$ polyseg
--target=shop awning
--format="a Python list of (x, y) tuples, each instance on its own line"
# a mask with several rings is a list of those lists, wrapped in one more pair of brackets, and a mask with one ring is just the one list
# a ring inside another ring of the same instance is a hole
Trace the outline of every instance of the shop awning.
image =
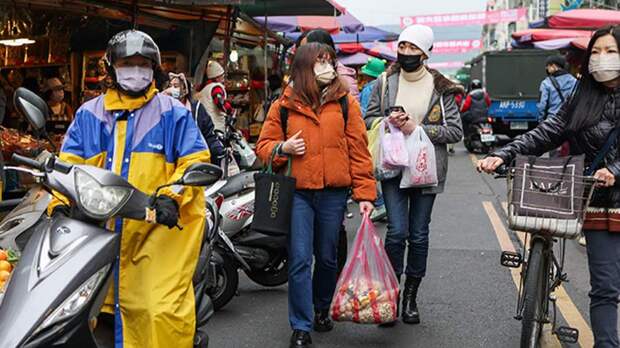
[[(345, 12), (344, 8), (336, 3), (334, 0), (252, 0), (253, 4), (243, 4), (239, 6), (242, 11), (253, 17), (260, 16), (295, 16), (299, 15), (318, 16), (334, 16)], [(246, 3), (250, 1), (241, 0), (242, 3)]]
[[(331, 36), (336, 44), (351, 43), (365, 43), (379, 41), (394, 41), (398, 39), (398, 34), (380, 29), (379, 28), (367, 26), (361, 31), (354, 33), (342, 33)], [(296, 40), (301, 34), (301, 32), (294, 33), (290, 33), (284, 35), (289, 39)]]
[(264, 16), (258, 17), (254, 17), (256, 21), (264, 25), (266, 23), (268, 28), (273, 31), (287, 33), (302, 32), (314, 29), (324, 29), (333, 34), (337, 34), (342, 32), (349, 33), (354, 33), (364, 29), (364, 25), (355, 17), (348, 13), (339, 16), (270, 16), (266, 18)]
[(571, 41), (571, 46), (581, 50), (586, 50), (589, 44), (590, 40), (590, 38), (582, 37), (584, 38), (578, 38)]
[(593, 34), (589, 31), (585, 30), (575, 30), (553, 29), (531, 29), (513, 33), (512, 36), (518, 43), (528, 43), (542, 41), (561, 39), (575, 38), (584, 37), (589, 37)]
[(606, 25), (615, 24), (620, 24), (620, 11), (596, 9), (578, 9), (559, 13), (550, 17), (547, 22), (550, 28), (561, 29), (589, 29), (593, 30)]
[(561, 39), (558, 39), (542, 41), (534, 42), (533, 45), (536, 48), (546, 50), (557, 50), (570, 47), (571, 43), (574, 39), (575, 38), (565, 38)]
[(338, 61), (344, 65), (349, 66), (354, 66), (365, 65), (368, 61), (370, 59), (374, 57), (372, 56), (362, 52), (352, 54), (348, 55), (342, 55), (338, 57)]

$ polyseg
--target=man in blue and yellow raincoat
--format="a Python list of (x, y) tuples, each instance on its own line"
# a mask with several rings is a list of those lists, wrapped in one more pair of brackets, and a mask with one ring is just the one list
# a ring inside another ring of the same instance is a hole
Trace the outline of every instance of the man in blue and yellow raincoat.
[[(103, 95), (84, 104), (79, 110), (66, 135), (60, 158), (73, 163), (88, 164), (107, 169), (122, 176), (141, 191), (151, 194), (160, 185), (173, 182), (180, 178), (187, 167), (198, 162), (209, 162), (210, 154), (201, 134), (188, 110), (176, 100), (157, 91), (153, 75), (161, 72), (159, 49), (153, 40), (143, 32), (130, 30), (119, 33), (110, 40), (106, 56), (114, 86)], [(205, 220), (205, 205), (203, 193), (199, 188), (184, 187), (180, 189), (163, 189), (155, 204), (157, 224), (131, 220), (119, 220), (111, 222), (115, 231), (122, 234), (119, 260), (116, 265), (114, 286), (108, 295), (102, 310), (115, 316), (115, 347), (192, 347), (195, 328), (195, 307), (192, 280), (199, 254)], [(49, 206), (51, 211), (61, 206), (58, 201)]]

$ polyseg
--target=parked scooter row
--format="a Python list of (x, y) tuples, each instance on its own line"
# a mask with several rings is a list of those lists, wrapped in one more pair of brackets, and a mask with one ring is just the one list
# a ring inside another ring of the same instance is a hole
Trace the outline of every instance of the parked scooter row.
[(209, 292), (216, 310), (227, 304), (237, 294), (238, 282), (238, 269), (243, 270), (251, 280), (260, 285), (270, 287), (282, 285), (288, 282), (287, 265), (287, 241), (285, 236), (271, 236), (252, 230), (251, 225), (254, 213), (255, 188), (254, 175), (261, 166), (250, 146), (240, 133), (234, 129), (235, 115), (227, 118), (226, 132), (219, 134), (227, 152), (222, 164), (225, 174), (229, 173), (229, 166), (238, 166), (241, 171), (233, 175), (226, 175), (206, 191), (206, 196), (218, 203), (220, 218), (220, 227), (212, 261), (214, 285)]

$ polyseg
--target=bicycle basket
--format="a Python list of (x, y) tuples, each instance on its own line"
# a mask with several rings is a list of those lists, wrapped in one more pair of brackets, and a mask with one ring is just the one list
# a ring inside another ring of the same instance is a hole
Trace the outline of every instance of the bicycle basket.
[(508, 179), (508, 217), (509, 227), (515, 230), (532, 233), (546, 234), (556, 237), (572, 239), (577, 238), (582, 229), (586, 211), (594, 188), (594, 181), (590, 178), (583, 176), (584, 166), (584, 156), (579, 156), (560, 158), (540, 158), (521, 156), (517, 156), (515, 167), (511, 169)]

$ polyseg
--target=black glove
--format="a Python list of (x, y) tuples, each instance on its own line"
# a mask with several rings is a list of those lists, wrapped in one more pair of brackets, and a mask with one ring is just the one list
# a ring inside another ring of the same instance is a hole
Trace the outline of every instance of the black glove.
[(170, 228), (177, 226), (179, 218), (179, 207), (177, 202), (171, 198), (165, 195), (161, 195), (157, 197), (156, 196), (153, 206), (156, 212), (156, 222), (160, 224), (164, 225)]

